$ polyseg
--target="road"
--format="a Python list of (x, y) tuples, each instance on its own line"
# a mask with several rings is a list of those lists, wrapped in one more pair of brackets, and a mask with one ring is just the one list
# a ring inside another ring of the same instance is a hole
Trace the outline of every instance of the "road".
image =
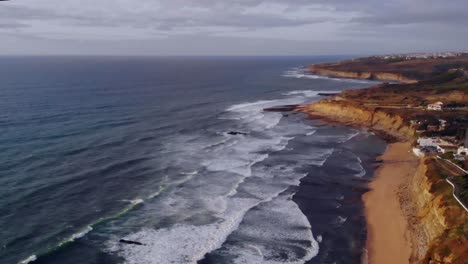
[(437, 158), (436, 160), (439, 165), (447, 172), (448, 172), (450, 176), (461, 176), (467, 174), (459, 168), (455, 166), (451, 163), (441, 158)]

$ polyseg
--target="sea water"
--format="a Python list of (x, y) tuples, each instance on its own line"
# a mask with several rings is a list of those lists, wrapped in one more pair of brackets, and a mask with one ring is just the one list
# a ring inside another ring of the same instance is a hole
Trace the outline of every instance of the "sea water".
[[(306, 115), (295, 113), (263, 112), (263, 108), (311, 102), (319, 99), (318, 92), (332, 92), (368, 86), (372, 82), (309, 76), (302, 65), (341, 59), (336, 57), (5, 57), (0, 58), (0, 257), (0, 263), (264, 263), (359, 263), (366, 234), (360, 199), (372, 170), (370, 163), (384, 148), (384, 142), (367, 132), (307, 119)], [(121, 239), (138, 242), (142, 245), (122, 243)]]

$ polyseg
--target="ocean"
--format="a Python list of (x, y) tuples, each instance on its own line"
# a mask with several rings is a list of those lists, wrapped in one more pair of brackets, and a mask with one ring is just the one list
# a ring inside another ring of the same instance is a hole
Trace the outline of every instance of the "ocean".
[(330, 78), (308, 75), (301, 67), (313, 63), (341, 60), (343, 56), (297, 57), (40, 57), (0, 57), (0, 263), (42, 263), (53, 264), (130, 263), (134, 264), (171, 263), (359, 263), (365, 246), (366, 228), (360, 198), (374, 169), (372, 162), (386, 147), (386, 143), (368, 131), (310, 119), (301, 113), (263, 112), (266, 107), (312, 102), (319, 99), (318, 92), (332, 92), (369, 86), (373, 82)]

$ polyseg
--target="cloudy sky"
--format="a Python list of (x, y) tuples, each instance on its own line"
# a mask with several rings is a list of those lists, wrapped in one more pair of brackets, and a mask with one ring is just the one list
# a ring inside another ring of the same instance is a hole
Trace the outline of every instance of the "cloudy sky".
[(0, 54), (90, 54), (159, 55), (306, 55), (329, 54), (367, 54), (426, 51), (468, 51), (468, 6), (465, 0), (442, 1), (438, 0), (11, 0), (0, 3)]

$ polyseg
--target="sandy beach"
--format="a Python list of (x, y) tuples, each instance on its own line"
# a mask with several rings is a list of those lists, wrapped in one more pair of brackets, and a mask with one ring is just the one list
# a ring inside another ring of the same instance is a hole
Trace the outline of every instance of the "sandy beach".
[(394, 143), (389, 145), (385, 153), (381, 156), (382, 164), (376, 172), (374, 180), (370, 184), (371, 191), (363, 195), (368, 233), (367, 241), (368, 261), (371, 264), (392, 264), (409, 263), (411, 252), (411, 241), (407, 222), (403, 212), (400, 206), (398, 192), (400, 186), (404, 183), (407, 178), (413, 176), (416, 170), (418, 161), (411, 151), (410, 143)]

